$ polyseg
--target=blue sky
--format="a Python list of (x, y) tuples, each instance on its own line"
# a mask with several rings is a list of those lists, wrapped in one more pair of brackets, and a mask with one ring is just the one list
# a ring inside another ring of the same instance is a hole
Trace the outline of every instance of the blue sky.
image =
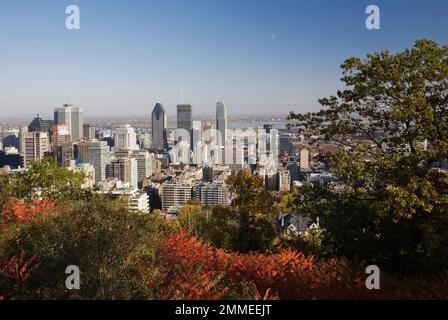
[[(448, 1), (442, 0), (419, 1), (391, 0), (382, 1), (344, 0), (309, 1), (293, 0), (41, 0), (1, 0), (0, 5), (0, 117), (32, 116), (37, 112), (50, 115), (54, 107), (69, 102), (84, 108), (86, 116), (112, 115), (116, 116), (149, 114), (156, 102), (162, 102), (170, 115), (175, 113), (175, 105), (180, 102), (180, 88), (184, 87), (184, 101), (193, 104), (195, 114), (213, 114), (216, 94), (226, 103), (231, 114), (262, 114), (317, 110), (319, 106), (317, 99), (334, 93), (340, 86), (340, 64), (349, 56), (361, 56), (386, 48), (394, 52), (412, 46), (416, 39), (427, 38), (448, 45)], [(78, 5), (81, 12), (81, 30), (70, 31), (65, 28), (65, 7), (73, 4)], [(364, 12), (368, 4), (378, 5), (381, 10), (381, 30), (367, 30), (364, 25), (367, 16)]]

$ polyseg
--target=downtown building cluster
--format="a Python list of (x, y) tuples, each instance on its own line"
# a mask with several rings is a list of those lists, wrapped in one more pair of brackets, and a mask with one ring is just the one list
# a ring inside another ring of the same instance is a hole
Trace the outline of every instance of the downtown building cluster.
[(321, 183), (332, 180), (332, 176), (320, 169), (326, 165), (312, 162), (319, 151), (308, 146), (309, 137), (296, 136), (288, 130), (280, 131), (269, 124), (258, 127), (229, 128), (227, 106), (219, 100), (216, 104), (216, 116), (214, 120), (200, 121), (194, 119), (192, 104), (177, 104), (176, 126), (169, 128), (165, 108), (160, 102), (156, 104), (151, 114), (151, 131), (139, 131), (127, 124), (104, 129), (84, 122), (83, 109), (68, 104), (54, 108), (54, 120), (44, 120), (38, 114), (27, 127), (2, 129), (2, 150), (0, 154), (0, 167), (12, 174), (18, 170), (27, 170), (33, 163), (52, 156), (59, 165), (85, 174), (84, 186), (114, 197), (126, 196), (131, 210), (146, 213), (158, 209), (163, 217), (176, 217), (183, 205), (194, 200), (198, 201), (204, 206), (227, 205), (232, 199), (225, 181), (232, 172), (245, 170), (261, 176), (267, 189), (282, 194), (309, 181)]

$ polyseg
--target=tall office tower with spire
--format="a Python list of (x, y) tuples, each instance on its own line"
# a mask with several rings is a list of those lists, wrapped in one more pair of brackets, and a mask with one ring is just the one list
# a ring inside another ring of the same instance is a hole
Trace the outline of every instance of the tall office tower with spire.
[(178, 105), (177, 106), (177, 129), (183, 129), (187, 131), (190, 136), (190, 140), (189, 142), (192, 149), (192, 131), (193, 127), (192, 112), (192, 108), (191, 104), (180, 104)]
[(227, 108), (223, 102), (217, 102), (216, 107), (216, 126), (218, 134), (217, 141), (217, 145), (220, 146), (224, 146), (226, 142), (227, 136)]
[(68, 125), (71, 137), (75, 141), (80, 140), (83, 136), (83, 125), (84, 121), (83, 110), (70, 104), (64, 104), (62, 108), (54, 108), (54, 125)]
[(192, 116), (192, 106), (189, 104), (181, 104), (177, 105), (177, 128), (180, 129), (185, 129), (186, 131), (190, 133), (192, 129), (193, 125)]
[(163, 150), (167, 148), (167, 116), (164, 108), (162, 104), (158, 103), (157, 102), (152, 112), (152, 147)]

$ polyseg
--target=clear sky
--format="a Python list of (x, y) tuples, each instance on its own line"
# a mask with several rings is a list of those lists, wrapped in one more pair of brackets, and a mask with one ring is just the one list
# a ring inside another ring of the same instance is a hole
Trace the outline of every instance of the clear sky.
[[(334, 93), (340, 86), (340, 64), (349, 56), (364, 56), (368, 53), (386, 48), (394, 52), (409, 47), (418, 39), (427, 38), (448, 45), (448, 0), (413, 1), (409, 0), (329, 0), (325, 1), (277, 0), (16, 0), (1, 0), (0, 5), (0, 117), (32, 116), (37, 112), (50, 115), (54, 107), (69, 102), (84, 108), (85, 116), (100, 116), (145, 115), (150, 113), (156, 102), (163, 103), (169, 114), (175, 114), (175, 105), (181, 101), (181, 87), (184, 87), (184, 102), (191, 103), (196, 114), (213, 114), (216, 96), (225, 101), (230, 114), (274, 114), (319, 109), (317, 99)], [(70, 31), (65, 28), (65, 7), (72, 4), (78, 5), (81, 12), (81, 30)], [(366, 30), (365, 25), (365, 8), (371, 3), (381, 8), (381, 30)]]

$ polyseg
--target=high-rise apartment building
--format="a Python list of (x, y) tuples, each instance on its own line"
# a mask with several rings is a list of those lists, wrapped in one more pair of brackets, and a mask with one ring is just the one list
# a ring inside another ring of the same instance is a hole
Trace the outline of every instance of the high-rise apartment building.
[(192, 190), (192, 186), (187, 183), (172, 182), (170, 183), (163, 183), (160, 189), (162, 202), (162, 212), (167, 212), (170, 206), (181, 206), (187, 203), (191, 198)]
[(154, 108), (152, 114), (152, 147), (163, 150), (167, 148), (167, 116), (164, 108), (162, 104), (157, 103)]
[(73, 142), (79, 140), (83, 137), (83, 125), (84, 121), (83, 110), (70, 104), (64, 104), (62, 108), (54, 108), (54, 124), (59, 125), (67, 125), (69, 129)]
[(152, 154), (145, 150), (133, 150), (135, 151), (124, 149), (115, 150), (114, 154), (116, 159), (127, 158), (131, 158), (136, 160), (137, 166), (137, 176), (138, 176), (137, 180), (139, 184), (143, 182), (144, 179), (151, 176), (153, 172), (153, 162), (154, 158)]
[(140, 151), (135, 151), (131, 153), (131, 158), (135, 159), (137, 163), (138, 181), (139, 184), (143, 182), (144, 179), (151, 176), (153, 171), (153, 159), (154, 159), (148, 151), (142, 150), (138, 150)]
[(24, 167), (29, 168), (33, 162), (40, 162), (49, 151), (49, 143), (48, 132), (25, 132), (24, 135)]
[(130, 184), (132, 188), (138, 188), (138, 174), (137, 161), (132, 158), (118, 158), (111, 161), (109, 168), (109, 172), (108, 176), (111, 177), (116, 178), (123, 182), (126, 182)]
[(217, 102), (216, 107), (216, 118), (217, 140), (217, 145), (222, 146), (224, 146), (226, 142), (227, 138), (227, 108), (223, 102)]
[(228, 186), (224, 183), (199, 183), (195, 188), (195, 195), (197, 199), (201, 201), (202, 205), (207, 206), (224, 205), (228, 205), (230, 202), (230, 196)]

